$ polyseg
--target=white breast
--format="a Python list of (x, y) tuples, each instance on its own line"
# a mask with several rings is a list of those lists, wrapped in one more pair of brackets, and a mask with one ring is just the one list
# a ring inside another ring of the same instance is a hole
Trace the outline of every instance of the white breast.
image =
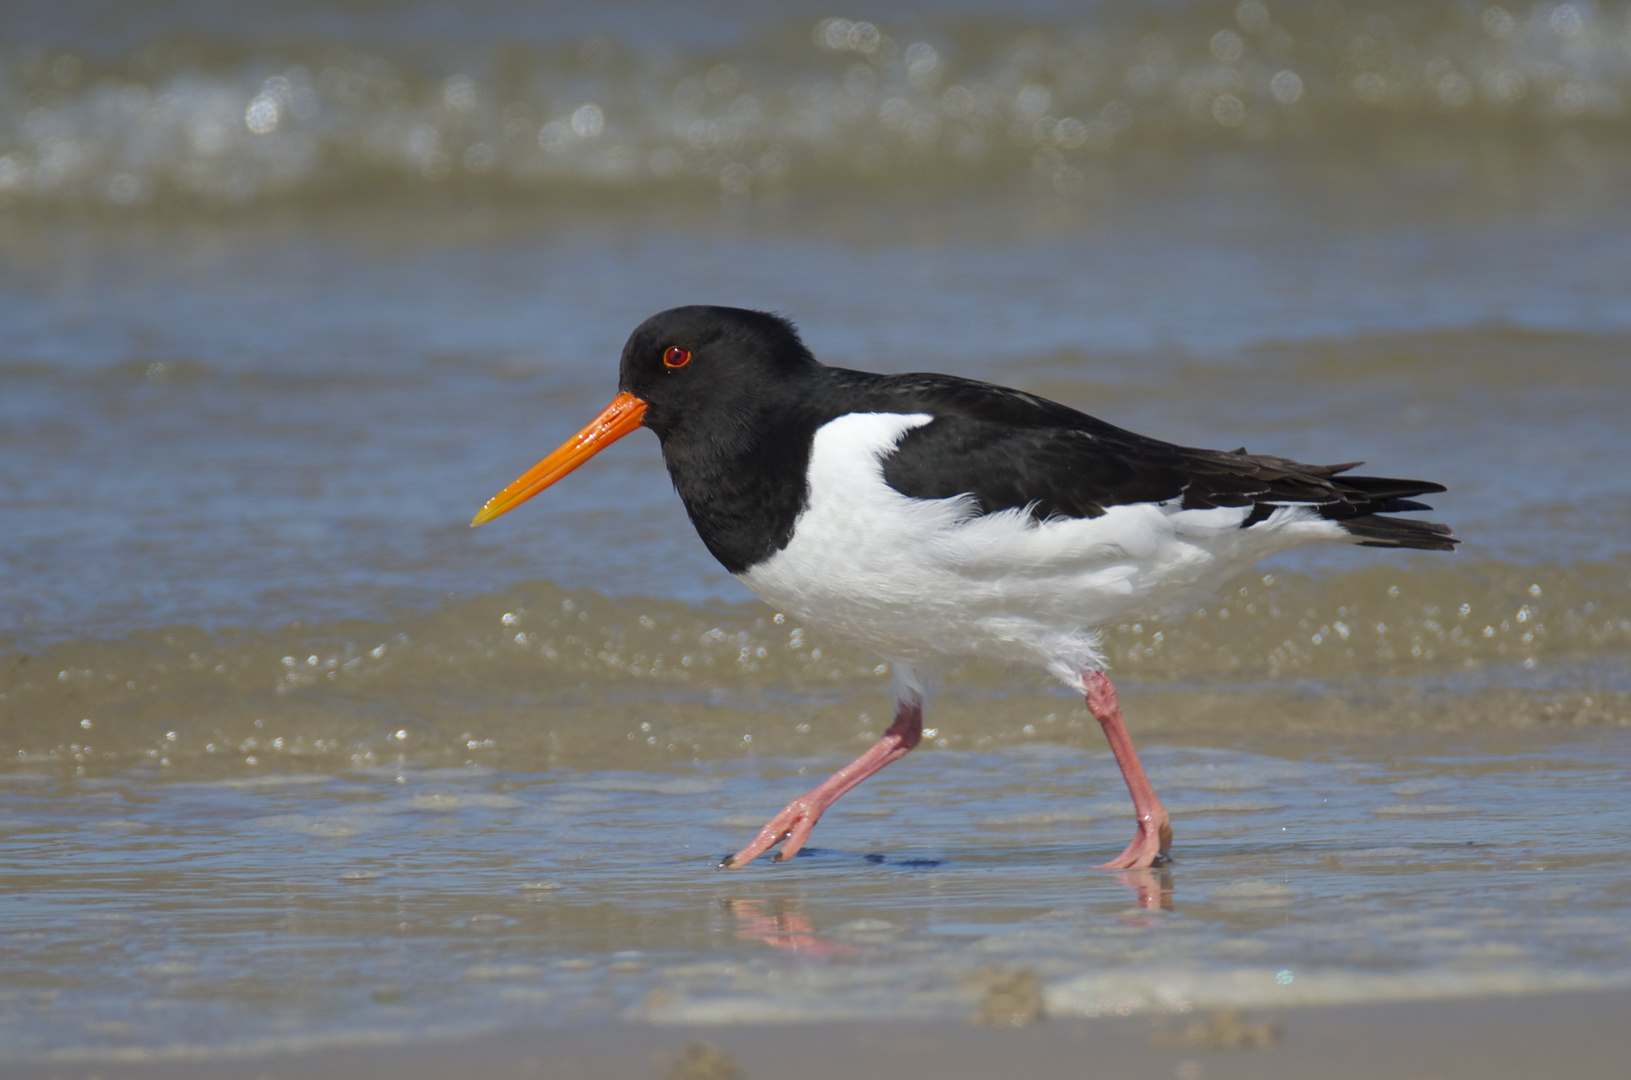
[(1306, 508), (1282, 507), (1263, 522), (1240, 529), (1250, 507), (1182, 510), (1175, 501), (1114, 507), (1098, 518), (1034, 521), (1023, 508), (979, 516), (970, 496), (933, 500), (907, 498), (884, 483), (881, 460), (906, 432), (933, 419), (927, 414), (870, 413), (841, 416), (817, 430), (810, 459), (808, 503), (786, 548), (737, 577), (767, 603), (894, 660), (927, 667), (948, 659), (973, 657), (1040, 665), (1080, 691), (1083, 672), (1104, 668), (1094, 627), (1169, 613), (1201, 601), (1215, 585), (1269, 554), (1314, 540), (1351, 539), (1345, 531)]

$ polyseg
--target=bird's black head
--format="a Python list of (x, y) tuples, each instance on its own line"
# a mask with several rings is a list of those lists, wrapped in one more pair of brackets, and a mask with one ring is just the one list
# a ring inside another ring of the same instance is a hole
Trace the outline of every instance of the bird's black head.
[(718, 438), (798, 395), (794, 387), (801, 378), (819, 367), (788, 320), (769, 313), (729, 307), (694, 305), (668, 309), (647, 319), (630, 336), (621, 357), (619, 389), (646, 403), (643, 423), (666, 441), (670, 434), (706, 423)]
[(824, 369), (806, 350), (789, 321), (763, 312), (723, 307), (687, 306), (662, 312), (646, 320), (629, 338), (621, 359), (619, 392), (608, 406), (572, 438), (488, 501), (471, 523), (475, 526), (503, 514), (567, 475), (605, 447), (644, 425), (657, 433), (674, 483), (712, 550), (734, 571), (754, 560), (747, 555), (768, 543), (785, 544), (785, 536), (759, 530), (746, 538), (710, 524), (722, 505), (732, 514), (743, 506), (781, 505), (788, 530), (801, 498), (810, 436), (822, 418), (807, 408), (809, 393)]

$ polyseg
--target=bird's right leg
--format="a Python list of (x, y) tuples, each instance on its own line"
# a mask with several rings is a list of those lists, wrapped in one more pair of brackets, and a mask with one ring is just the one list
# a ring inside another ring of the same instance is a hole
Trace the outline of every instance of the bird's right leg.
[(1120, 856), (1098, 868), (1123, 869), (1149, 867), (1167, 859), (1172, 839), (1169, 816), (1160, 802), (1144, 772), (1122, 718), (1115, 689), (1103, 672), (1094, 671), (1086, 676), (1086, 700), (1089, 710), (1100, 723), (1123, 775), (1133, 802), (1137, 829), (1134, 838)]
[(922, 736), (922, 697), (913, 691), (902, 693), (897, 683), (896, 713), (893, 722), (876, 744), (854, 761), (839, 770), (816, 788), (790, 803), (767, 823), (747, 846), (720, 862), (721, 868), (734, 869), (745, 865), (779, 843), (783, 846), (773, 860), (779, 862), (792, 858), (805, 843), (821, 815), (839, 798), (870, 776), (907, 753), (917, 745)]

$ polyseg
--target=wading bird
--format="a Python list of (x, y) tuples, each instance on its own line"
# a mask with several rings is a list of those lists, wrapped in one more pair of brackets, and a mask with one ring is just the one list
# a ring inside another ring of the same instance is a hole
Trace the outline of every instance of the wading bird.
[(975, 657), (1040, 666), (1082, 694), (1108, 739), (1133, 800), (1136, 835), (1107, 868), (1147, 867), (1167, 858), (1171, 824), (1137, 757), (1105, 669), (1098, 627), (1182, 611), (1261, 558), (1310, 542), (1347, 542), (1380, 547), (1452, 550), (1457, 542), (1446, 525), (1390, 516), (1429, 508), (1414, 497), (1445, 489), (1431, 482), (1346, 475), (1357, 463), (1316, 467), (1273, 456), (1186, 448), (1135, 434), (1045, 398), (983, 382), (937, 374), (883, 375), (825, 366), (810, 354), (789, 322), (771, 314), (727, 307), (687, 306), (658, 313), (637, 328), (622, 351), (618, 395), (588, 426), (489, 501), (471, 524), (488, 521), (548, 487), (615, 440), (643, 426), (656, 433), (674, 486), (706, 547), (738, 580), (775, 608), (880, 654), (893, 666), (894, 721), (874, 747), (774, 816), (751, 842), (720, 865), (739, 868), (780, 843), (779, 862), (796, 854), (823, 813), (844, 793), (912, 749), (921, 738), (924, 677), (947, 661)]

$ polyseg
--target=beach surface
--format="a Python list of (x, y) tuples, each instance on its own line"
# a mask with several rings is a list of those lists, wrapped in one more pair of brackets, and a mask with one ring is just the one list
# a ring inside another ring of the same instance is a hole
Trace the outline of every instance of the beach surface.
[(1314, 1076), (1335, 1080), (1480, 1078), (1484, 1080), (1522, 1080), (1564, 1072), (1581, 1080), (1617, 1080), (1631, 1047), (1623, 1022), (1631, 997), (1620, 994), (1558, 995), (1537, 999), (1483, 999), (1188, 1016), (1154, 1021), (1119, 1018), (1047, 1022), (1018, 1029), (983, 1029), (943, 1023), (777, 1025), (729, 1028), (598, 1027), (546, 1034), (518, 1033), (412, 1048), (384, 1047), (275, 1055), (202, 1064), (181, 1060), (93, 1066), (26, 1064), (13, 1073), (17, 1080), (77, 1080), (116, 1076), (132, 1080), (300, 1080), (461, 1077), (470, 1080), (628, 1080), (645, 1076), (676, 1080), (820, 1080), (833, 1076), (898, 1080), (973, 1080), (1014, 1074), (1043, 1080), (1105, 1075), (1138, 1080), (1275, 1080)]

